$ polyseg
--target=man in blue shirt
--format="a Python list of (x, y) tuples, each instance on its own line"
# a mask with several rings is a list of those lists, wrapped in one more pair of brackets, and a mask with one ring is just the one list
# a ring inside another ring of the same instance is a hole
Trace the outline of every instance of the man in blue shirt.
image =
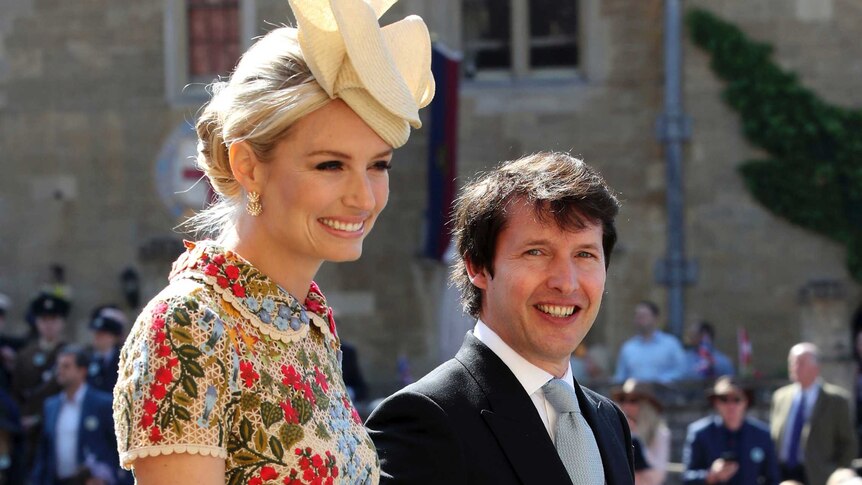
[(650, 301), (642, 301), (636, 305), (633, 321), (638, 334), (626, 341), (620, 349), (614, 378), (614, 382), (622, 382), (629, 378), (633, 378), (641, 381), (667, 383), (681, 379), (686, 373), (686, 360), (684, 351), (678, 339), (657, 329), (658, 325), (659, 310), (657, 305)]
[(710, 379), (724, 375), (734, 375), (735, 373), (731, 359), (715, 347), (715, 329), (708, 321), (702, 321), (691, 326), (686, 334), (687, 346), (685, 352), (687, 361), (685, 379), (699, 380)]

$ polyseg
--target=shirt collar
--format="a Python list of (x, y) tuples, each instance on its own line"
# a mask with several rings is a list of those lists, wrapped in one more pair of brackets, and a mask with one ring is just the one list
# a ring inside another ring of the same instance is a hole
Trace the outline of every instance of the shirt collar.
[(77, 406), (81, 404), (83, 400), (87, 387), (86, 383), (83, 383), (78, 389), (73, 396), (72, 400), (70, 401), (64, 391), (63, 394), (63, 402), (66, 404), (73, 404)]
[[(474, 336), (491, 349), (513, 373), (528, 395), (532, 395), (555, 376), (529, 362), (514, 350), (479, 318), (473, 331)], [(574, 380), (570, 363), (562, 379), (574, 389)]]

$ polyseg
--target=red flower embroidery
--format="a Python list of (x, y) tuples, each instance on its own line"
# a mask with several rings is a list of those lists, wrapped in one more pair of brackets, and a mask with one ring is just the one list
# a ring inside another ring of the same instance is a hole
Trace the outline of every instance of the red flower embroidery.
[(314, 368), (315, 380), (324, 392), (328, 392), (328, 383), (326, 377), (320, 370), (316, 365)]
[(260, 474), (261, 478), (265, 481), (272, 480), (278, 477), (278, 474), (274, 468), (269, 466), (265, 466), (261, 468)]
[(206, 275), (212, 276), (216, 276), (218, 273), (218, 267), (211, 263), (205, 266), (204, 271)]
[(171, 347), (167, 345), (161, 344), (157, 350), (157, 355), (160, 357), (167, 357), (172, 354), (171, 353)]
[(154, 307), (153, 311), (153, 315), (160, 315), (164, 314), (167, 310), (169, 305), (165, 302), (160, 302)]
[(234, 265), (229, 265), (225, 267), (225, 272), (227, 276), (230, 280), (236, 280), (239, 276), (240, 272), (238, 267)]
[(244, 360), (240, 362), (240, 375), (243, 380), (246, 387), (251, 388), (256, 381), (260, 378), (259, 374), (254, 369), (253, 363)]
[(327, 317), (329, 325), (329, 329), (332, 335), (336, 335), (336, 327), (333, 312), (331, 308), (327, 308)]
[(217, 255), (213, 257), (213, 262), (217, 265), (221, 266), (225, 263), (225, 259), (224, 255), (220, 254), (217, 254)]
[(204, 254), (201, 254), (200, 259), (205, 262), (209, 262), (209, 257), (206, 253), (202, 253)]
[(152, 414), (144, 414), (141, 418), (140, 425), (142, 428), (146, 428), (152, 425), (154, 421), (154, 418)]
[(248, 481), (248, 485), (260, 485), (262, 484), (262, 480), (261, 477), (255, 476)]
[(167, 366), (163, 366), (158, 369), (156, 373), (156, 381), (162, 384), (166, 385), (171, 383), (173, 379), (173, 374), (171, 369)]
[(159, 316), (154, 318), (152, 324), (151, 328), (157, 331), (162, 331), (160, 330), (164, 329), (165, 324), (165, 320), (163, 317)]
[(222, 276), (218, 276), (216, 281), (219, 286), (224, 289), (227, 289), (230, 284), (227, 278), (226, 278)]
[(158, 410), (158, 406), (157, 405), (153, 400), (147, 399), (144, 403), (143, 408), (145, 413), (150, 415), (154, 414)]
[(289, 401), (285, 401), (279, 404), (283, 410), (285, 421), (289, 423), (298, 424), (299, 421), (298, 414)]
[(167, 365), (167, 368), (171, 369), (177, 365), (178, 365), (179, 361), (180, 360), (176, 357), (174, 357), (169, 359), (166, 365)]
[(163, 437), (160, 430), (157, 426), (153, 426), (153, 427), (149, 436), (150, 441), (154, 443), (157, 443), (161, 441)]
[(281, 372), (286, 377), (282, 380), (283, 384), (295, 387), (295, 383), (296, 384), (301, 382), (301, 378), (296, 370), (293, 365), (288, 366), (283, 364), (281, 367)]
[(152, 384), (150, 389), (150, 393), (155, 399), (159, 400), (163, 399), (166, 395), (166, 389), (164, 385), (157, 383)]
[(247, 295), (246, 294), (245, 288), (238, 283), (234, 283), (231, 287), (231, 289), (233, 293), (236, 297), (243, 298)]

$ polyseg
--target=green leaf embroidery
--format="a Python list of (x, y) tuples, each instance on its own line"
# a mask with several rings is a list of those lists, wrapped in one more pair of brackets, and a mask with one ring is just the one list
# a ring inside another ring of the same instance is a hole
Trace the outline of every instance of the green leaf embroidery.
[(260, 411), (262, 420), (265, 427), (268, 428), (277, 422), (282, 420), (284, 415), (283, 411), (280, 406), (264, 401), (261, 405)]
[(281, 428), (279, 432), (279, 437), (282, 443), (285, 447), (290, 448), (304, 438), (304, 431), (301, 425), (289, 423), (285, 423)]
[(188, 421), (192, 418), (191, 417), (189, 410), (185, 407), (181, 406), (175, 406), (175, 410), (174, 410), (177, 418), (183, 420)]
[(182, 357), (189, 359), (195, 359), (202, 355), (202, 352), (196, 347), (192, 345), (184, 345), (178, 348), (176, 352)]
[(242, 469), (237, 467), (231, 470), (229, 474), (227, 485), (242, 485), (247, 483), (246, 476)]
[(183, 327), (171, 327), (171, 334), (173, 339), (183, 344), (192, 344), (193, 340), (192, 336), (189, 330)]
[(260, 426), (255, 433), (253, 439), (254, 449), (260, 453), (263, 453), (267, 446), (267, 434), (265, 430)]
[(191, 360), (183, 363), (183, 369), (190, 374), (195, 377), (204, 377), (205, 375), (204, 371), (200, 364), (195, 361)]
[(193, 398), (198, 397), (198, 392), (197, 383), (193, 377), (189, 375), (185, 375), (181, 381), (181, 385), (185, 393), (189, 396)]
[(252, 437), (253, 431), (253, 427), (251, 423), (248, 419), (244, 417), (241, 422), (239, 430), (240, 432), (240, 437), (242, 441), (246, 443), (250, 442)]
[(173, 313), (174, 320), (182, 326), (188, 326), (192, 323), (189, 315), (187, 311), (182, 308), (176, 308)]
[(307, 401), (301, 397), (298, 397), (292, 400), (292, 404), (298, 415), (299, 421), (303, 425), (307, 423), (311, 418), (313, 414), (313, 409), (311, 403)]
[(316, 427), (315, 431), (317, 436), (323, 440), (330, 440), (331, 436), (323, 423), (319, 422)]
[(258, 457), (251, 453), (246, 451), (239, 451), (232, 456), (233, 460), (236, 464), (241, 465), (249, 465), (255, 463), (259, 461)]
[(281, 460), (284, 455), (284, 449), (281, 443), (274, 435), (269, 438), (269, 445), (273, 455), (276, 459)]

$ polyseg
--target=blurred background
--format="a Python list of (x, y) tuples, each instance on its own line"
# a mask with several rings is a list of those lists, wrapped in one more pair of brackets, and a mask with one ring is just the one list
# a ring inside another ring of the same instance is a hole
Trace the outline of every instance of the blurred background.
[[(695, 45), (684, 14), (699, 8), (738, 28), (746, 38), (774, 48), (765, 61), (794, 74), (807, 100), (831, 113), (854, 113), (862, 104), (862, 3), (852, 0), (692, 0), (677, 2), (674, 14), (659, 0), (401, 0), (383, 17), (383, 24), (413, 13), (426, 19), (436, 45), (437, 101), (423, 116), (425, 124), (395, 156), (390, 201), (358, 262), (324, 266), (317, 279), (334, 308), (341, 338), (354, 346), (372, 398), (390, 393), (453, 355), (472, 322), (461, 315), (454, 290), (448, 288), (446, 215), (454, 189), (499, 162), (540, 150), (567, 150), (598, 168), (620, 195), (619, 243), (610, 266), (602, 311), (586, 342), (598, 367), (594, 381), (608, 381), (619, 345), (634, 333), (631, 316), (636, 302), (647, 299), (660, 303), (662, 327), (680, 337), (689, 324), (708, 319), (716, 329), (715, 343), (737, 363), (743, 347), (743, 371), (755, 377), (786, 379), (786, 352), (795, 341), (810, 340), (822, 346), (826, 378), (853, 389), (853, 330), (862, 318), (859, 253), (862, 167), (842, 178), (840, 162), (858, 151), (860, 131), (804, 127), (809, 114), (778, 103), (768, 86), (743, 99), (761, 118), (731, 105), (733, 94), (722, 94), (734, 77), (724, 79), (709, 63), (719, 55)], [(0, 0), (0, 292), (9, 296), (5, 334), (24, 334), (28, 303), (43, 288), (58, 288), (72, 300), (67, 339), (85, 341), (91, 309), (112, 302), (133, 316), (166, 283), (170, 265), (182, 249), (183, 234), (176, 225), (207, 202), (211, 192), (193, 165), (195, 115), (207, 98), (206, 83), (229, 74), (238, 57), (259, 34), (291, 20), (285, 0), (78, 0)], [(814, 155), (793, 163), (762, 164), (759, 178), (742, 169), (751, 160), (783, 160), (789, 153), (758, 139), (764, 111), (774, 126), (785, 127), (783, 140), (815, 139)], [(794, 166), (825, 165), (808, 189), (793, 189), (792, 179), (811, 179)], [(838, 196), (843, 215), (817, 203)], [(725, 58), (750, 55), (730, 43)], [(758, 88), (756, 77), (741, 82)]]

